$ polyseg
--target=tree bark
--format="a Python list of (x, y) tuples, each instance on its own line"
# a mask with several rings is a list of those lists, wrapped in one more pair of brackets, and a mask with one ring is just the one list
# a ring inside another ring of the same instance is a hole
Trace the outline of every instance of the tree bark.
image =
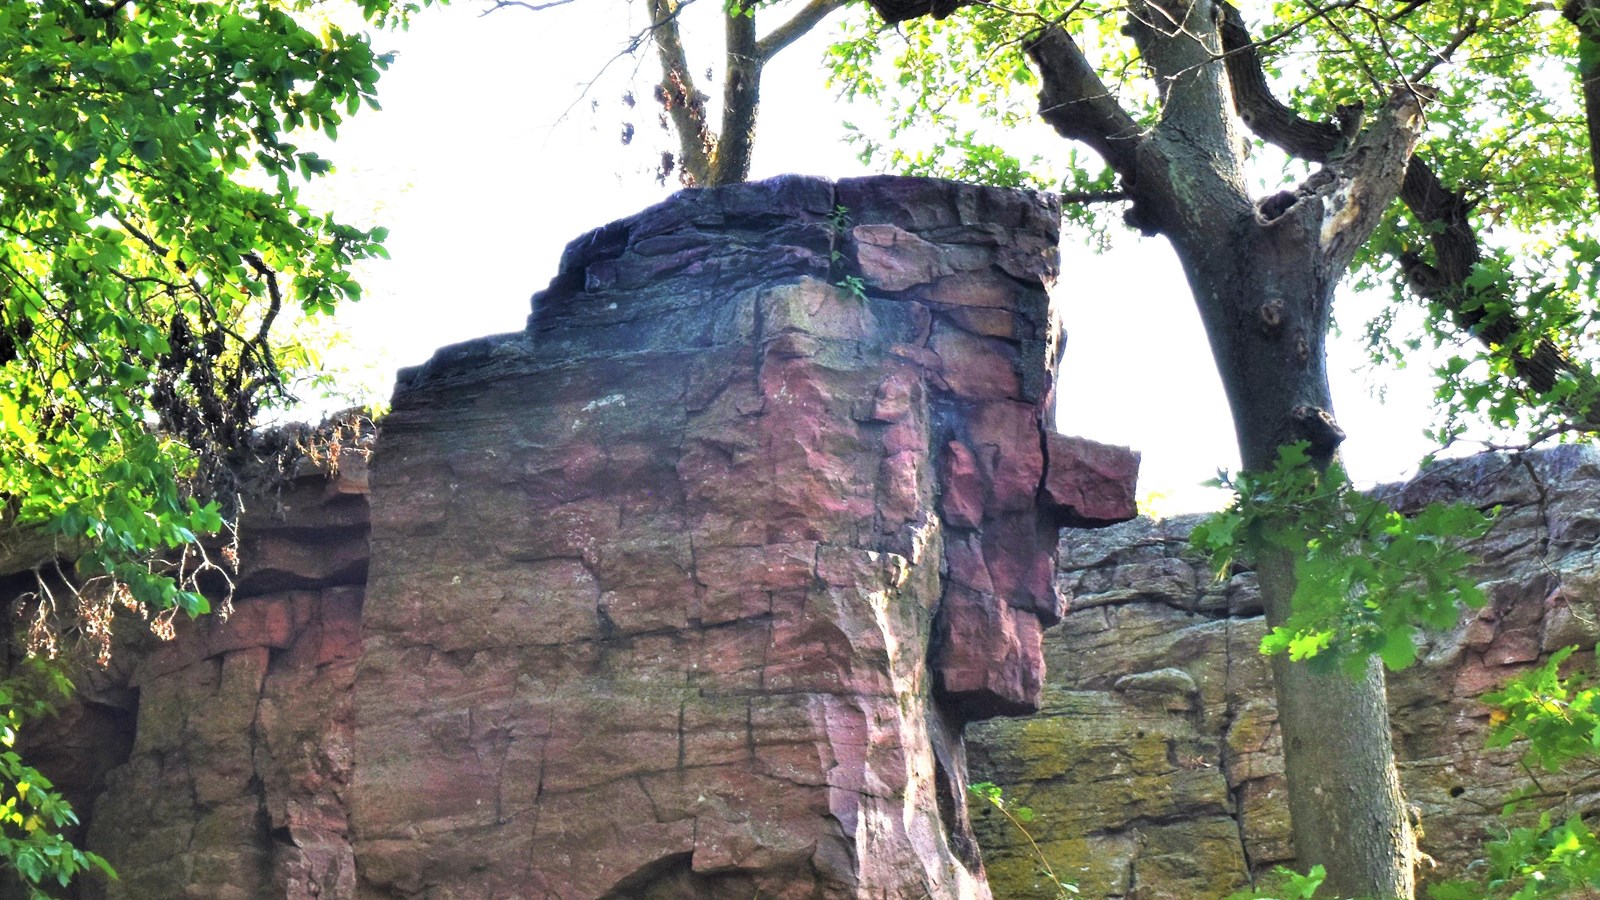
[(1569, 0), (1562, 8), (1562, 14), (1579, 32), (1580, 50), (1577, 68), (1580, 81), (1580, 92), (1584, 101), (1592, 176), (1598, 197), (1600, 194), (1600, 0)]
[[(1042, 78), (1041, 113), (1062, 135), (1087, 141), (1108, 159), (1133, 201), (1130, 223), (1171, 240), (1190, 283), (1230, 405), (1241, 457), (1247, 470), (1269, 470), (1285, 444), (1309, 440), (1317, 465), (1332, 462), (1343, 434), (1332, 418), (1324, 347), (1335, 286), (1397, 192), (1422, 122), (1418, 99), (1397, 93), (1348, 147), (1298, 189), (1252, 203), (1242, 177), (1243, 151), (1218, 29), (1223, 11), (1209, 0), (1142, 0), (1131, 12), (1130, 29), (1161, 91), (1162, 114), (1154, 130), (1139, 135), (1064, 29), (1049, 29), (1028, 48)], [(1359, 682), (1336, 672), (1324, 676), (1280, 657), (1274, 663), (1297, 861), (1326, 866), (1328, 891), (1339, 897), (1412, 898), (1414, 841), (1395, 768), (1381, 671), (1373, 666)], [(1257, 567), (1269, 624), (1287, 620), (1295, 585), (1294, 554), (1262, 552)]]
[(653, 36), (662, 69), (662, 80), (658, 87), (657, 100), (664, 106), (679, 140), (680, 151), (678, 163), (692, 185), (704, 185), (711, 179), (714, 136), (710, 134), (705, 105), (705, 98), (696, 87), (690, 70), (677, 21), (682, 4), (679, 0), (649, 0)]
[(753, 2), (734, 2), (724, 11), (725, 59), (722, 115), (719, 133), (711, 132), (704, 97), (695, 86), (676, 20), (683, 0), (650, 0), (653, 38), (656, 44), (663, 74), (657, 98), (666, 109), (679, 140), (679, 162), (690, 186), (711, 187), (748, 181), (759, 109), (760, 85), (764, 67), (769, 60), (843, 6), (848, 0), (813, 0), (765, 37), (758, 39)]
[(764, 62), (758, 45), (754, 12), (745, 3), (731, 5), (725, 14), (726, 65), (724, 75), (722, 130), (716, 139), (710, 176), (705, 186), (740, 183), (748, 179), (759, 104), (760, 81)]

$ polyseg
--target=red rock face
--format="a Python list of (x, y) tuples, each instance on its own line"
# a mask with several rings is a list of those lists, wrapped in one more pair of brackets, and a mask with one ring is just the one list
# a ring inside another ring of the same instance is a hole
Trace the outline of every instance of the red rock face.
[(78, 803), (90, 847), (112, 860), (123, 880), (87, 886), (85, 896), (117, 898), (981, 898), (989, 895), (965, 806), (967, 722), (1034, 710), (1040, 701), (1042, 628), (1060, 616), (1052, 581), (1057, 527), (1130, 517), (1135, 455), (1044, 433), (1057, 334), (1044, 291), (1055, 272), (1056, 208), (1046, 196), (908, 179), (787, 179), (679, 197), (574, 242), (524, 333), (457, 345), (403, 377), (372, 474), (370, 545), (364, 457), (348, 456), (337, 479), (311, 473), (285, 495), (256, 503), (241, 532), (239, 594), (233, 617), (184, 624), (173, 643), (121, 651), (117, 670), (90, 677), (85, 697), (31, 750)]
[[(84, 878), (80, 896), (146, 900), (150, 898), (272, 898), (355, 897), (356, 873), (347, 812), (354, 713), (351, 690), (360, 649), (360, 625), (367, 557), (367, 509), (364, 459), (346, 452), (339, 476), (311, 471), (284, 494), (255, 502), (242, 523), (235, 611), (230, 618), (209, 617), (179, 624), (172, 642), (121, 647), (112, 670), (79, 679), (82, 707), (75, 707), (65, 743), (90, 737), (89, 755), (121, 742), (119, 764), (101, 777), (78, 781), (96, 793), (73, 801), (86, 822), (88, 847), (110, 859), (121, 878), (104, 883)], [(90, 726), (115, 709), (122, 734), (104, 734)], [(140, 623), (126, 620), (119, 626), (125, 638), (137, 635)]]
[(1036, 708), (1042, 676), (1041, 629), (1060, 616), (1051, 578), (1058, 525), (1131, 517), (1132, 454), (1047, 437), (1043, 407), (1059, 340), (1044, 291), (1054, 273), (1057, 211), (1046, 196), (907, 179), (786, 180), (682, 195), (573, 243), (551, 288), (536, 297), (528, 332), (451, 347), (402, 379), (374, 467), (372, 562), (355, 699), (353, 817), (362, 893), (390, 897), (987, 897), (964, 811), (964, 722)]

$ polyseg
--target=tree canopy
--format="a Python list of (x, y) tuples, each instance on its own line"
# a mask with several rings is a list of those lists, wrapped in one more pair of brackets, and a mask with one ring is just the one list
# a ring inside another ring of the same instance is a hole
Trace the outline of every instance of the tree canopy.
[[(314, 131), (333, 138), (348, 115), (376, 105), (376, 80), (389, 62), (360, 30), (345, 30), (314, 0), (221, 0), (204, 3), (147, 3), (130, 0), (40, 0), (0, 5), (0, 454), (0, 558), (7, 572), (33, 570), (39, 575), (24, 612), (27, 652), (53, 655), (67, 632), (105, 653), (111, 616), (119, 606), (141, 611), (160, 631), (179, 613), (198, 614), (210, 607), (194, 579), (200, 570), (226, 571), (227, 559), (209, 560), (197, 538), (218, 531), (236, 510), (236, 475), (261, 406), (287, 400), (289, 380), (312, 359), (293, 325), (362, 295), (350, 271), (359, 260), (382, 255), (383, 228), (355, 228), (300, 202), (299, 184), (330, 172), (331, 161), (295, 143)], [(0, 857), (35, 892), (97, 862), (62, 843), (58, 831), (75, 820), (47, 782), (8, 749), (0, 773)], [(0, 683), (7, 747), (49, 694), (16, 674)], [(368, 25), (400, 25), (417, 6), (388, 0), (360, 0), (359, 10)], [(76, 572), (49, 571), (62, 558), (76, 560)]]

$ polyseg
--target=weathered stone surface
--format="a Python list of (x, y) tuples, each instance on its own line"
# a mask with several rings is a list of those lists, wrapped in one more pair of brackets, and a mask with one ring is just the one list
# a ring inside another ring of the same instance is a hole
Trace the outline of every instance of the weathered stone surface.
[(1123, 448), (1103, 444), (1086, 439), (1052, 433), (1047, 436), (1050, 464), (1047, 468), (1044, 491), (1054, 504), (1069, 511), (1070, 524), (1083, 527), (1106, 525), (1129, 520), (1137, 514), (1133, 490), (1139, 465), (1139, 454)]
[[(1046, 197), (901, 178), (829, 182), (794, 178), (680, 196), (574, 242), (552, 287), (535, 298), (529, 332), (458, 345), (402, 377), (373, 472), (373, 556), (358, 678), (353, 804), (362, 891), (392, 897), (975, 897), (988, 895), (965, 819), (963, 722), (1035, 708), (1042, 678), (1041, 629), (1060, 614), (1051, 579), (1058, 524), (1075, 514), (1041, 490), (1047, 464), (1043, 407), (1059, 340), (1043, 289), (1052, 274), (1057, 211)], [(1092, 470), (1085, 445), (1050, 444), (1062, 470)], [(1132, 493), (1132, 468), (1111, 475), (1126, 483), (1083, 490)]]
[[(84, 881), (82, 896), (114, 898), (354, 898), (356, 882), (347, 808), (354, 710), (352, 699), (366, 567), (365, 500), (353, 456), (333, 478), (313, 469), (246, 517), (239, 588), (231, 617), (177, 622), (178, 636), (172, 642), (124, 647), (117, 669), (92, 678), (83, 708), (95, 712), (115, 703), (131, 743), (123, 743), (115, 767), (87, 783), (93, 794), (76, 802), (87, 826), (87, 847), (105, 856), (120, 872), (117, 882)], [(295, 560), (290, 578), (263, 574), (289, 572), (280, 561)], [(84, 784), (77, 775), (64, 784)]]
[(1132, 496), (1133, 455), (1044, 435), (1058, 332), (1043, 289), (1054, 278), (1057, 209), (1047, 196), (909, 179), (788, 179), (679, 197), (573, 242), (525, 331), (443, 349), (427, 366), (404, 374), (373, 470), (358, 446), (341, 454), (336, 478), (313, 465), (289, 492), (252, 503), (241, 528), (237, 605), (230, 619), (183, 623), (174, 642), (128, 649), (61, 721), (44, 761), (86, 816), (88, 844), (118, 866), (123, 880), (85, 889), (88, 897), (321, 898), (988, 897), (965, 800), (967, 723), (1037, 708), (1044, 676), (1041, 630), (1061, 614), (1052, 582), (1058, 525), (1117, 513), (1084, 498)]
[[(1143, 519), (1100, 531), (1063, 534), (1057, 583), (1070, 608), (1061, 625), (1045, 633), (1047, 676), (1041, 713), (1031, 719), (984, 722), (968, 730), (973, 778), (996, 782), (1039, 816), (1030, 828), (1057, 873), (1077, 879), (1085, 897), (1218, 897), (1293, 857), (1270, 670), (1256, 649), (1264, 631), (1252, 572), (1241, 572), (1220, 585), (1181, 551), (1193, 517), (1160, 522)], [(1501, 506), (1495, 527), (1471, 548), (1484, 560), (1476, 571), (1491, 601), (1483, 610), (1465, 612), (1454, 630), (1430, 637), (1417, 666), (1389, 677), (1395, 745), (1408, 798), (1422, 812), (1422, 849), (1439, 863), (1423, 879), (1459, 873), (1476, 856), (1506, 797), (1528, 784), (1513, 751), (1485, 751), (1488, 711), (1475, 698), (1568, 643), (1592, 648), (1600, 619), (1596, 509), (1600, 507), (1600, 454), (1589, 448), (1563, 447), (1513, 460), (1495, 454), (1441, 464), (1410, 483), (1381, 491), (1402, 510), (1457, 497), (1485, 508)], [(975, 823), (997, 897), (1054, 897), (1038, 879), (1027, 843), (997, 816), (979, 814)], [(1589, 809), (1597, 799), (1589, 785), (1574, 798), (1574, 809)], [(1540, 776), (1545, 787), (1559, 789), (1562, 779)]]

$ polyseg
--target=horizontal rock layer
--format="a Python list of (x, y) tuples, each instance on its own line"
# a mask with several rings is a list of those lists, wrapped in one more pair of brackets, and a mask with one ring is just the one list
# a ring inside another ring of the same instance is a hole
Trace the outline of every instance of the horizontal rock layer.
[[(1009, 797), (1037, 812), (1030, 829), (1057, 874), (1076, 880), (1084, 897), (1182, 899), (1224, 896), (1256, 875), (1293, 860), (1270, 670), (1257, 648), (1264, 631), (1253, 573), (1244, 570), (1216, 584), (1203, 564), (1181, 553), (1195, 516), (1159, 522), (1142, 519), (1102, 531), (1064, 534), (1056, 583), (1070, 607), (1060, 627), (1046, 632), (1047, 679), (1041, 713), (1026, 720), (983, 722), (968, 731), (973, 778), (1002, 784)], [(1490, 601), (1420, 649), (1418, 665), (1388, 678), (1394, 740), (1407, 798), (1421, 812), (1421, 848), (1438, 866), (1422, 869), (1423, 880), (1457, 874), (1476, 857), (1511, 792), (1530, 785), (1514, 750), (1485, 751), (1488, 709), (1475, 699), (1563, 646), (1578, 644), (1586, 667), (1600, 630), (1600, 456), (1586, 447), (1564, 447), (1515, 459), (1492, 455), (1441, 464), (1412, 482), (1383, 492), (1402, 512), (1438, 499), (1500, 509), (1491, 532), (1470, 547), (1482, 559), (1475, 571)], [(978, 812), (976, 827), (996, 896), (1054, 898), (1025, 839), (994, 813)], [(1590, 809), (1597, 801), (1592, 784), (1573, 797), (1571, 809)], [(1540, 776), (1545, 789), (1564, 790), (1562, 779)]]

